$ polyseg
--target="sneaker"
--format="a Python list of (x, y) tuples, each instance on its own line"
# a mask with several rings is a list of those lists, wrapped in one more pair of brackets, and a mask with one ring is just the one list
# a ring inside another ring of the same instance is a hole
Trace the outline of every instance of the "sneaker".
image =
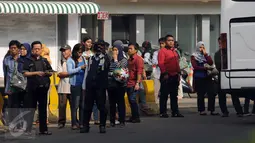
[(169, 118), (169, 115), (165, 113), (164, 114), (160, 114), (160, 118)]
[(236, 113), (237, 117), (243, 117), (243, 113), (237, 113), (237, 115)]
[(98, 121), (94, 121), (94, 125), (99, 125), (101, 123)]
[(125, 127), (125, 123), (120, 123), (120, 126), (119, 124), (120, 128), (124, 128)]
[(223, 113), (221, 117), (229, 117), (229, 113)]
[(64, 128), (66, 126), (63, 124), (59, 124), (58, 127), (58, 129)]
[(115, 123), (110, 123), (111, 128), (112, 127), (115, 127)]
[(181, 114), (179, 113), (176, 113), (172, 114), (172, 117), (181, 117), (179, 118), (185, 117)]
[(78, 130), (79, 128), (79, 127), (75, 125), (70, 128), (73, 130)]
[(52, 132), (46, 131), (44, 132), (40, 132), (39, 135), (52, 135)]
[(252, 115), (248, 112), (246, 112), (242, 115), (245, 116), (243, 117), (250, 116)]
[(105, 126), (100, 126), (99, 129), (100, 133), (106, 133), (106, 130)]
[(203, 111), (204, 112), (200, 112), (201, 117), (202, 116), (206, 116), (207, 114), (207, 113)]
[(141, 122), (140, 118), (135, 118), (137, 119), (133, 119), (132, 122), (133, 123), (140, 123)]
[(211, 112), (210, 114), (213, 116), (219, 116), (220, 114), (216, 112)]

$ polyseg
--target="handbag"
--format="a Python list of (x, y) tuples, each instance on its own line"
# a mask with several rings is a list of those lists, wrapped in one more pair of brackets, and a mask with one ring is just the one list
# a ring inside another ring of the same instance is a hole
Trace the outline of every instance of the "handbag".
[(220, 73), (219, 72), (216, 68), (215, 65), (210, 66), (209, 64), (206, 64), (203, 66), (207, 68), (207, 75), (209, 76), (213, 76), (211, 77), (216, 76)]
[(18, 66), (16, 65), (18, 65), (16, 61), (14, 64), (14, 71), (12, 77), (10, 81), (10, 87), (14, 88), (14, 90), (20, 90), (22, 91), (26, 89), (27, 83), (27, 78), (22, 75), (24, 74), (19, 73), (17, 69)]

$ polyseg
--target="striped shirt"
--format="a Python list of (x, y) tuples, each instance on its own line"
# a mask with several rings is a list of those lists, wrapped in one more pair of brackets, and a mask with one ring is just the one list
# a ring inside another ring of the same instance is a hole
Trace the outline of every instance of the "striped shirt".
[(109, 73), (111, 73), (117, 68), (127, 68), (128, 62), (126, 58), (123, 58), (122, 60), (118, 62), (114, 62), (113, 60), (111, 61), (109, 69)]
[(126, 86), (126, 83), (120, 84), (116, 81), (113, 79), (113, 71), (117, 68), (123, 68), (127, 69), (128, 64), (128, 60), (125, 58), (124, 58), (120, 61), (116, 62), (113, 60), (111, 60), (109, 69), (108, 80), (108, 84), (109, 86), (107, 87), (115, 87), (119, 85), (120, 86)]

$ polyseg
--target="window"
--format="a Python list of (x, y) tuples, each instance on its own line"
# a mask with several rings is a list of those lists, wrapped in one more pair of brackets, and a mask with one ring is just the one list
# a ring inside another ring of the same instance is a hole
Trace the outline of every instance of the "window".
[(84, 15), (82, 16), (81, 17), (81, 40), (86, 37), (88, 36), (92, 38), (93, 39), (97, 38), (96, 37), (96, 21), (95, 19), (96, 17), (92, 15)]
[(152, 45), (158, 45), (159, 33), (159, 24), (158, 20), (159, 22), (158, 17), (160, 16), (156, 15), (145, 15), (145, 40), (150, 41)]
[(178, 17), (177, 15), (178, 27), (178, 40), (180, 47), (183, 51), (184, 52), (190, 52), (190, 53), (194, 51), (195, 50), (196, 38), (196, 28), (195, 19), (195, 15), (179, 15)]
[(218, 46), (219, 48), (218, 43), (218, 38), (220, 35), (220, 16), (218, 15), (213, 15), (211, 16), (210, 17), (210, 54), (213, 56), (215, 52), (219, 49)]
[(176, 16), (172, 15), (162, 15), (161, 18), (161, 37), (165, 37), (168, 34), (170, 34), (174, 36), (175, 38), (176, 36)]

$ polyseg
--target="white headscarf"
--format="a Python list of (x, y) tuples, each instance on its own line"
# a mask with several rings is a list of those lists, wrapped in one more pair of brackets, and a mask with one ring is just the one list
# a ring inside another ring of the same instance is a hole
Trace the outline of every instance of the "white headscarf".
[(206, 62), (206, 59), (202, 53), (201, 54), (200, 47), (203, 45), (205, 45), (203, 41), (199, 41), (201, 42), (198, 42), (196, 46), (196, 51), (191, 55), (194, 56), (196, 60), (200, 63)]

